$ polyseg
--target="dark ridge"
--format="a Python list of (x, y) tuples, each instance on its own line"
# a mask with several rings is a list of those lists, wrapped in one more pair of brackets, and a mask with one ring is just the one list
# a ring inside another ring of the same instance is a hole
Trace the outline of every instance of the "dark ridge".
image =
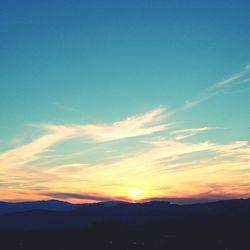
[[(118, 202), (108, 202), (80, 205), (69, 204), (58, 201), (45, 201), (34, 204), (48, 204), (72, 205), (75, 209), (64, 210), (61, 208), (58, 210), (36, 209), (0, 215), (0, 249), (9, 250), (81, 250), (85, 249), (90, 250), (140, 250), (212, 250), (249, 250), (250, 242), (250, 199), (240, 199), (188, 205), (178, 205), (165, 202), (130, 203)], [(1, 206), (6, 203), (0, 203)]]
[(77, 205), (58, 201), (48, 201), (24, 203), (17, 203), (18, 210), (12, 209), (16, 212), (5, 210), (6, 213), (0, 215), (0, 229), (18, 229), (23, 230), (56, 229), (79, 228), (85, 228), (95, 224), (104, 224), (112, 222), (127, 224), (139, 224), (158, 223), (164, 221), (181, 220), (191, 218), (200, 218), (205, 224), (210, 222), (205, 219), (210, 217), (219, 219), (226, 216), (232, 218), (236, 216), (240, 222), (250, 217), (250, 199), (241, 199), (237, 200), (231, 200), (189, 205), (178, 205), (167, 202), (160, 202), (156, 201), (143, 203), (123, 203), (125, 202), (107, 203), (103, 202), (99, 203)]

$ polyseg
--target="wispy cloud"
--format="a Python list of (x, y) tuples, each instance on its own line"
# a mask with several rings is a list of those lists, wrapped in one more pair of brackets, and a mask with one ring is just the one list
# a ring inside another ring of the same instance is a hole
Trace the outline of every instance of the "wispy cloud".
[(171, 131), (171, 135), (175, 135), (175, 139), (177, 140), (181, 140), (195, 135), (201, 132), (203, 132), (209, 130), (209, 128), (207, 127), (203, 127), (201, 128), (192, 128), (188, 129), (176, 130), (172, 132)]
[(1, 154), (0, 155), (0, 164), (4, 167), (9, 167), (23, 165), (29, 162), (33, 161), (37, 159), (39, 154), (45, 152), (49, 149), (49, 147), (61, 141), (72, 137), (73, 134), (71, 130), (62, 130), (55, 133), (49, 134), (41, 137), (28, 144), (21, 146)]
[(176, 109), (173, 113), (186, 110), (196, 106), (201, 103), (217, 95), (224, 90), (231, 87), (235, 85), (248, 83), (249, 82), (249, 78), (245, 79), (243, 78), (250, 74), (250, 64), (247, 64), (241, 71), (230, 76), (226, 78), (221, 81), (217, 82), (204, 90), (198, 97), (190, 100), (187, 100), (183, 106), (178, 109)]
[[(83, 186), (86, 193), (91, 192), (98, 193), (98, 190), (102, 190), (103, 197), (123, 197), (123, 200), (130, 199), (129, 195), (131, 188), (139, 188), (144, 190), (142, 199), (149, 199), (156, 196), (161, 197), (190, 197), (196, 198), (203, 197), (211, 198), (217, 195), (226, 196), (238, 196), (245, 195), (250, 185), (249, 179), (250, 175), (249, 167), (244, 158), (250, 154), (250, 148), (247, 142), (233, 142), (230, 144), (215, 144), (206, 142), (198, 143), (186, 143), (163, 139), (151, 142), (152, 148), (143, 152), (136, 152), (119, 160), (115, 160), (110, 163), (100, 163), (78, 168), (76, 172), (69, 168), (63, 170), (60, 166), (47, 170), (46, 173), (56, 176), (54, 183), (47, 186), (48, 188), (57, 192), (66, 192), (71, 188), (76, 193), (81, 193)], [(225, 188), (218, 190), (213, 188), (215, 184)]]
[(91, 193), (70, 193), (52, 192), (41, 192), (41, 194), (50, 198), (57, 199), (61, 199), (66, 200), (70, 199), (71, 201), (72, 199), (83, 200), (84, 202), (88, 201), (91, 202), (95, 201), (96, 202), (101, 202), (110, 201), (111, 199), (114, 200), (113, 197), (106, 197), (101, 194)]
[(152, 134), (158, 132), (165, 130), (167, 128), (167, 124), (153, 125), (159, 122), (163, 118), (163, 114), (165, 110), (163, 107), (159, 107), (145, 114), (130, 117), (125, 120), (122, 120), (109, 125), (106, 124), (102, 125), (98, 125), (92, 124), (88, 125), (62, 125), (64, 126), (59, 125), (47, 124), (41, 125), (42, 128), (57, 133), (63, 130), (67, 130), (74, 131), (75, 136), (86, 136), (98, 142), (104, 142), (118, 140), (133, 137)]
[[(20, 168), (14, 173), (2, 173), (0, 181), (8, 180), (9, 183), (13, 182), (15, 184), (9, 184), (8, 195), (14, 199), (17, 199), (25, 194), (34, 199), (39, 199), (47, 197), (52, 197), (76, 202), (87, 201), (101, 201), (113, 199), (130, 200), (131, 188), (139, 188), (143, 190), (143, 194), (142, 199), (150, 199), (155, 197), (184, 198), (182, 196), (195, 198), (204, 197), (211, 198), (219, 194), (222, 196), (240, 197), (246, 195), (250, 186), (249, 178), (250, 174), (248, 161), (245, 160), (250, 154), (250, 147), (246, 141), (233, 142), (229, 144), (215, 144), (206, 142), (196, 143), (186, 143), (164, 138), (156, 140), (149, 141), (150, 148), (142, 151), (129, 154), (120, 159), (115, 159), (111, 162), (106, 163), (100, 162), (95, 164), (77, 163), (73, 159), (72, 164), (57, 165), (53, 165), (49, 168), (43, 169), (44, 168), (34, 169)], [(224, 188), (214, 189), (215, 184)], [(4, 194), (0, 188), (0, 197), (4, 197)], [(17, 187), (15, 183), (20, 183)]]
[(59, 109), (67, 112), (71, 112), (76, 113), (82, 115), (84, 115), (82, 112), (75, 108), (68, 105), (56, 102), (52, 103)]
[(44, 125), (39, 125), (37, 126), (47, 130), (49, 133), (36, 139), (30, 143), (17, 147), (16, 148), (0, 154), (0, 164), (6, 168), (15, 167), (26, 164), (39, 159), (39, 155), (49, 150), (51, 146), (62, 141), (84, 136), (89, 137), (98, 142), (102, 142), (122, 139), (132, 137), (143, 135), (146, 135), (161, 131), (166, 129), (167, 125), (152, 125), (162, 120), (161, 119), (164, 111), (164, 107), (160, 107), (142, 115), (133, 116), (121, 121), (108, 125), (55, 125), (48, 124)]

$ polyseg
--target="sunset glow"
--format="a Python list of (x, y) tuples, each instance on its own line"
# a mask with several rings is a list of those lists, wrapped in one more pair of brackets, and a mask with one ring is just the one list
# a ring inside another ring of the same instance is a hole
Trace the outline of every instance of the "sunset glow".
[(154, 200), (167, 200), (181, 203), (196, 201), (238, 198), (248, 198), (250, 194), (250, 112), (250, 63), (249, 12), (243, 5), (225, 1), (220, 4), (196, 2), (193, 9), (189, 4), (176, 1), (119, 1), (65, 1), (61, 4), (28, 1), (29, 5), (18, 0), (14, 6), (6, 1), (1, 8), (3, 23), (0, 33), (2, 38), (0, 108), (1, 117), (0, 132), (0, 201), (22, 201), (55, 199), (77, 203), (116, 201), (140, 202)]
[(129, 194), (128, 195), (129, 198), (133, 201), (138, 201), (142, 199), (143, 197), (143, 195), (144, 191), (142, 189), (138, 188), (131, 188), (131, 190)]

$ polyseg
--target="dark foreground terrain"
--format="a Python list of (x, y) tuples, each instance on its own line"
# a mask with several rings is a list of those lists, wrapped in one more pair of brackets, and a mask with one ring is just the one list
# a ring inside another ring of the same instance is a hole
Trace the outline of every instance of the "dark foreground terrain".
[(178, 250), (186, 249), (195, 250), (230, 250), (249, 250), (250, 242), (249, 232), (244, 234), (232, 229), (228, 229), (226, 224), (224, 229), (220, 228), (212, 227), (208, 230), (200, 230), (192, 228), (193, 224), (185, 225), (174, 225), (170, 230), (168, 225), (121, 225), (108, 225), (85, 230), (45, 231), (27, 232), (1, 232), (0, 242), (2, 249), (22, 249), (33, 250), (37, 249), (46, 250), (77, 250), (84, 249), (88, 250), (97, 249), (127, 250), (138, 249), (159, 250), (163, 249)]
[(85, 206), (71, 210), (63, 211), (35, 210), (10, 213), (5, 213), (0, 216), (0, 249), (7, 250), (11, 249), (40, 250), (76, 250), (85, 249), (87, 250), (98, 249), (131, 250), (129, 249), (172, 250), (250, 250), (250, 199), (246, 200), (240, 200), (224, 201), (204, 204), (184, 205), (180, 206), (167, 203), (155, 202), (140, 204), (117, 204), (113, 206), (107, 206), (104, 204), (99, 204), (91, 206)]

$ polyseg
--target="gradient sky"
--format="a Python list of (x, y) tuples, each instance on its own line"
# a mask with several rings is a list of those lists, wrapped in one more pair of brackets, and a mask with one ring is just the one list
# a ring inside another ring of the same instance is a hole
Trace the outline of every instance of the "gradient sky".
[(0, 200), (7, 201), (58, 199), (74, 202), (86, 202), (114, 200), (138, 201), (156, 199), (165, 199), (180, 202), (186, 201), (246, 197), (250, 195), (250, 2), (246, 0), (187, 1), (173, 0), (82, 1), (58, 0), (10, 0), (1, 2), (0, 12)]

